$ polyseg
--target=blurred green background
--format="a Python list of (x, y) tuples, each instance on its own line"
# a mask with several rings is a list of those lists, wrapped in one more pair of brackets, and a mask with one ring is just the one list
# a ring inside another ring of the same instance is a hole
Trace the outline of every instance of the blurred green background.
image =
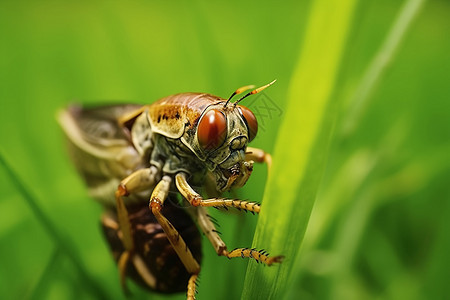
[[(0, 299), (73, 299), (122, 298), (116, 267), (101, 235), (99, 223), (102, 208), (89, 198), (65, 151), (63, 135), (56, 122), (55, 113), (69, 103), (151, 102), (177, 92), (200, 91), (226, 97), (238, 87), (248, 84), (262, 85), (276, 78), (278, 82), (263, 94), (282, 113), (269, 116), (264, 111), (256, 115), (267, 124), (252, 145), (272, 152), (275, 146), (289, 148), (290, 144), (277, 145), (278, 130), (285, 114), (302, 109), (301, 100), (295, 106), (287, 103), (288, 90), (305, 89), (309, 86), (289, 86), (305, 42), (305, 33), (313, 1), (260, 2), (232, 1), (225, 3), (200, 1), (188, 2), (118, 2), (1, 1), (0, 6), (0, 152), (10, 167), (0, 166)], [(450, 171), (450, 3), (446, 1), (423, 1), (404, 36), (361, 109), (355, 113), (352, 100), (382, 45), (408, 1), (358, 1), (351, 20), (331, 98), (339, 101), (329, 147), (324, 154), (327, 162), (304, 241), (296, 257), (285, 258), (292, 271), (283, 296), (289, 299), (445, 299), (450, 273), (450, 189), (449, 185)], [(247, 261), (219, 258), (204, 239), (204, 255), (199, 292), (199, 299), (239, 299), (243, 289)], [(257, 217), (214, 211), (229, 248), (251, 245)], [(261, 201), (264, 192), (262, 185), (267, 176), (264, 166), (256, 166), (251, 179), (238, 194), (241, 198)], [(14, 183), (11, 167), (36, 202), (37, 209), (30, 204)], [(148, 294), (130, 283), (135, 299), (159, 298)], [(302, 136), (302, 128), (292, 128), (292, 140)], [(184, 299), (183, 294), (161, 298)], [(352, 129), (346, 130), (348, 120), (354, 121)], [(284, 199), (275, 199), (282, 207)]]

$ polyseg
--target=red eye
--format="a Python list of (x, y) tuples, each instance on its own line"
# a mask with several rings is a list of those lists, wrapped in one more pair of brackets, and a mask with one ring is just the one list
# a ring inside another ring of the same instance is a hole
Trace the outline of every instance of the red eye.
[(201, 147), (206, 150), (210, 150), (215, 149), (222, 145), (225, 140), (227, 132), (227, 123), (224, 114), (217, 110), (213, 109), (206, 113), (201, 119), (198, 125), (198, 129), (197, 133), (198, 141)]
[(247, 125), (249, 132), (248, 136), (249, 140), (249, 142), (253, 140), (255, 137), (257, 133), (258, 129), (258, 123), (255, 116), (251, 111), (251, 110), (244, 106), (239, 106), (239, 107), (244, 118), (247, 124)]

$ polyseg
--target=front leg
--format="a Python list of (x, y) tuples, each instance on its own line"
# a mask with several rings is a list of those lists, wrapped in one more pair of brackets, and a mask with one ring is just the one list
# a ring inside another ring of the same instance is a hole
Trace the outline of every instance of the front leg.
[(260, 204), (258, 203), (244, 200), (219, 198), (204, 199), (188, 184), (185, 173), (181, 172), (175, 176), (176, 185), (179, 191), (188, 201), (192, 206), (215, 207), (225, 207), (223, 208), (233, 207), (254, 213), (260, 213)]
[(211, 206), (216, 207), (220, 206), (227, 207), (234, 207), (238, 209), (244, 209), (253, 212), (259, 213), (260, 209), (260, 205), (256, 203), (247, 201), (218, 198), (204, 200), (201, 196), (190, 187), (186, 180), (186, 174), (182, 173), (178, 173), (175, 178), (177, 187), (181, 194), (188, 200), (191, 205), (198, 207), (197, 213), (196, 215), (197, 223), (208, 238), (218, 255), (228, 257), (226, 258), (243, 257), (241, 258), (247, 257), (270, 266), (274, 263), (280, 263), (285, 256), (270, 256), (266, 251), (247, 248), (237, 248), (231, 251), (228, 251), (226, 245), (220, 237), (211, 219), (203, 207), (199, 207), (197, 206)]

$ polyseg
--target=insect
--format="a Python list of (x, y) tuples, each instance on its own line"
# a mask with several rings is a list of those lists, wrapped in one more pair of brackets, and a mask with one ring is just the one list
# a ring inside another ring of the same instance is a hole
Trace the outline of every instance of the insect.
[[(76, 167), (85, 180), (91, 196), (102, 203), (105, 208), (102, 224), (105, 235), (118, 265), (122, 287), (126, 288), (125, 281), (127, 276), (153, 291), (171, 293), (187, 290), (187, 299), (194, 299), (196, 282), (200, 269), (201, 254), (200, 237), (196, 224), (206, 236), (219, 256), (250, 258), (267, 265), (281, 262), (284, 256), (269, 256), (265, 251), (239, 247), (230, 252), (215, 228), (214, 220), (207, 214), (207, 207), (224, 208), (232, 207), (258, 214), (261, 206), (255, 202), (219, 197), (222, 192), (243, 186), (251, 174), (254, 162), (267, 163), (270, 168), (271, 156), (262, 150), (247, 146), (255, 138), (258, 128), (256, 117), (248, 108), (239, 104), (244, 99), (263, 90), (276, 81), (260, 87), (246, 86), (238, 89), (227, 99), (200, 93), (185, 93), (169, 96), (149, 105), (115, 105), (93, 108), (70, 107), (59, 114), (59, 121), (69, 141), (69, 149)], [(187, 210), (174, 205), (174, 192), (181, 194), (190, 206)], [(194, 187), (200, 187), (217, 197), (204, 199)], [(248, 90), (252, 90), (233, 103), (233, 97)]]

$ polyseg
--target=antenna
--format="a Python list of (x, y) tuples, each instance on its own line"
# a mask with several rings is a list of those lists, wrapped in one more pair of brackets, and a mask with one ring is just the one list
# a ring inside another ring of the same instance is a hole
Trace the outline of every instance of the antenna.
[(260, 92), (270, 86), (277, 81), (276, 80), (276, 79), (271, 82), (263, 86), (251, 91), (241, 98), (235, 102), (234, 101), (234, 106), (235, 106), (241, 101), (247, 97), (253, 94), (259, 93)]
[(247, 90), (251, 89), (255, 87), (255, 85), (247, 85), (239, 88), (234, 92), (232, 94), (228, 99), (224, 106), (225, 108), (227, 105), (234, 96), (239, 94)]

